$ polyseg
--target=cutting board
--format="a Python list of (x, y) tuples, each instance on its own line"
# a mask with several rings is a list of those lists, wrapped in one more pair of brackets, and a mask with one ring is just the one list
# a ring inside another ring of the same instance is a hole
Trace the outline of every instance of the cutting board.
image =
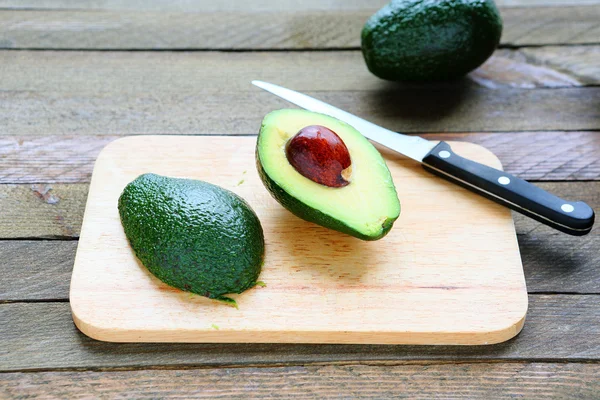
[[(490, 344), (507, 340), (521, 331), (527, 308), (527, 294), (514, 226), (509, 210), (428, 173), (418, 163), (380, 147), (393, 176), (402, 206), (401, 215), (388, 235), (379, 241), (365, 242), (299, 219), (280, 206), (264, 188), (257, 174), (254, 155), (256, 137), (164, 136), (133, 136), (111, 142), (100, 154), (95, 164), (71, 282), (70, 302), (75, 323), (82, 332), (95, 339), (119, 342), (256, 342), (410, 344)], [(201, 179), (231, 190), (246, 199), (260, 218), (265, 233), (266, 249), (265, 263), (260, 278), (266, 285), (235, 296), (239, 309), (167, 286), (154, 277), (138, 262), (126, 240), (117, 210), (117, 200), (125, 185), (141, 174), (149, 172), (176, 177)], [(473, 144), (456, 142), (451, 144), (457, 153), (497, 168), (501, 167), (499, 160), (485, 148)]]

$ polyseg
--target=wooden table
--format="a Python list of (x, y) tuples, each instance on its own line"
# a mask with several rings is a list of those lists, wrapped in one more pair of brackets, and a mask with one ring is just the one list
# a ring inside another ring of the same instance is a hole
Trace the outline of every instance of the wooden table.
[(116, 344), (94, 341), (79, 333), (72, 323), (68, 301), (69, 281), (93, 163), (101, 148), (119, 136), (136, 134), (255, 135), (266, 112), (289, 104), (250, 86), (250, 79), (263, 79), (305, 92), (392, 129), (438, 139), (464, 140), (482, 144), (497, 154), (508, 171), (567, 198), (584, 200), (600, 211), (600, 0), (498, 0), (506, 24), (500, 50), (481, 68), (460, 82), (418, 86), (386, 83), (368, 74), (358, 47), (361, 25), (385, 0), (350, 0), (170, 1), (0, 0), (0, 341), (0, 398), (39, 396), (70, 398), (87, 394), (93, 397), (163, 397), (168, 395), (219, 397), (426, 397), (488, 398), (498, 396), (599, 398), (600, 394), (600, 228), (585, 237), (566, 236), (519, 215), (514, 216), (530, 296), (528, 317), (522, 334), (506, 343), (482, 347), (445, 347), (362, 345)]

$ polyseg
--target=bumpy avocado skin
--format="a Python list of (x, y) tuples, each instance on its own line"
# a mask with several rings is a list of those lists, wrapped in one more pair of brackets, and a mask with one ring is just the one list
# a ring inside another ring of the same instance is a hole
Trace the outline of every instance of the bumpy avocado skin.
[(162, 281), (174, 287), (210, 298), (233, 302), (225, 294), (240, 293), (256, 285), (263, 261), (265, 249), (263, 231), (258, 217), (243, 199), (230, 191), (202, 181), (166, 177), (154, 174), (144, 174), (128, 184), (119, 198), (118, 207), (125, 233), (137, 257), (150, 272)]
[(382, 223), (382, 229), (379, 235), (369, 236), (357, 231), (340, 221), (300, 201), (286, 192), (274, 181), (269, 176), (264, 169), (261, 162), (257, 146), (256, 155), (256, 162), (258, 173), (264, 185), (272, 196), (285, 208), (300, 218), (317, 224), (327, 228), (347, 234), (366, 241), (374, 241), (382, 238), (390, 231), (394, 223), (397, 218), (389, 218)]
[(489, 58), (499, 43), (502, 31), (502, 19), (493, 0), (393, 0), (369, 19), (362, 30), (362, 52), (368, 68), (373, 74), (383, 79), (395, 81), (434, 81), (454, 79), (464, 75), (481, 65)]

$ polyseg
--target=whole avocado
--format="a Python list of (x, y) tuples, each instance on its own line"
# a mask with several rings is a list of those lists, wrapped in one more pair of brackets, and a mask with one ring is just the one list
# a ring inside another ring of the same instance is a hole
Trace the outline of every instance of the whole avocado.
[(234, 304), (234, 300), (223, 295), (232, 293), (240, 293), (256, 285), (261, 270), (264, 254), (264, 238), (260, 221), (248, 204), (239, 196), (218, 186), (198, 180), (172, 178), (153, 174), (143, 174), (126, 186), (118, 201), (118, 208), (126, 236), (137, 257), (150, 272), (162, 281), (174, 287), (210, 298)]
[(502, 20), (493, 0), (393, 0), (368, 19), (362, 31), (362, 52), (368, 68), (373, 74), (383, 79), (394, 81), (432, 81), (447, 80), (461, 77), (484, 63), (491, 55), (499, 43), (502, 31)]

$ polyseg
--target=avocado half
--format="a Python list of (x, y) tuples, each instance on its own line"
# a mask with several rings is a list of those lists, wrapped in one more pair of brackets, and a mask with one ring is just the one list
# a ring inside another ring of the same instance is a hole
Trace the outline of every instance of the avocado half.
[(148, 173), (140, 176), (126, 186), (118, 201), (118, 210), (127, 239), (139, 260), (156, 277), (170, 286), (235, 305), (235, 301), (224, 295), (234, 293), (240, 293), (256, 285), (262, 267), (265, 249), (263, 232), (259, 219), (246, 201), (234, 193), (215, 185), (198, 180), (174, 178)]
[[(400, 205), (394, 183), (384, 159), (371, 143), (360, 133), (350, 125), (326, 115), (298, 109), (282, 109), (267, 114), (263, 120), (257, 141), (256, 154), (257, 169), (264, 184), (271, 194), (281, 205), (300, 218), (340, 232), (348, 234), (363, 240), (376, 240), (382, 238), (389, 232), (400, 213)], [(350, 154), (352, 170), (348, 185), (343, 187), (329, 187), (315, 182), (300, 174), (288, 161), (285, 150), (287, 142), (303, 128), (312, 125), (319, 125), (330, 129), (342, 139)]]

